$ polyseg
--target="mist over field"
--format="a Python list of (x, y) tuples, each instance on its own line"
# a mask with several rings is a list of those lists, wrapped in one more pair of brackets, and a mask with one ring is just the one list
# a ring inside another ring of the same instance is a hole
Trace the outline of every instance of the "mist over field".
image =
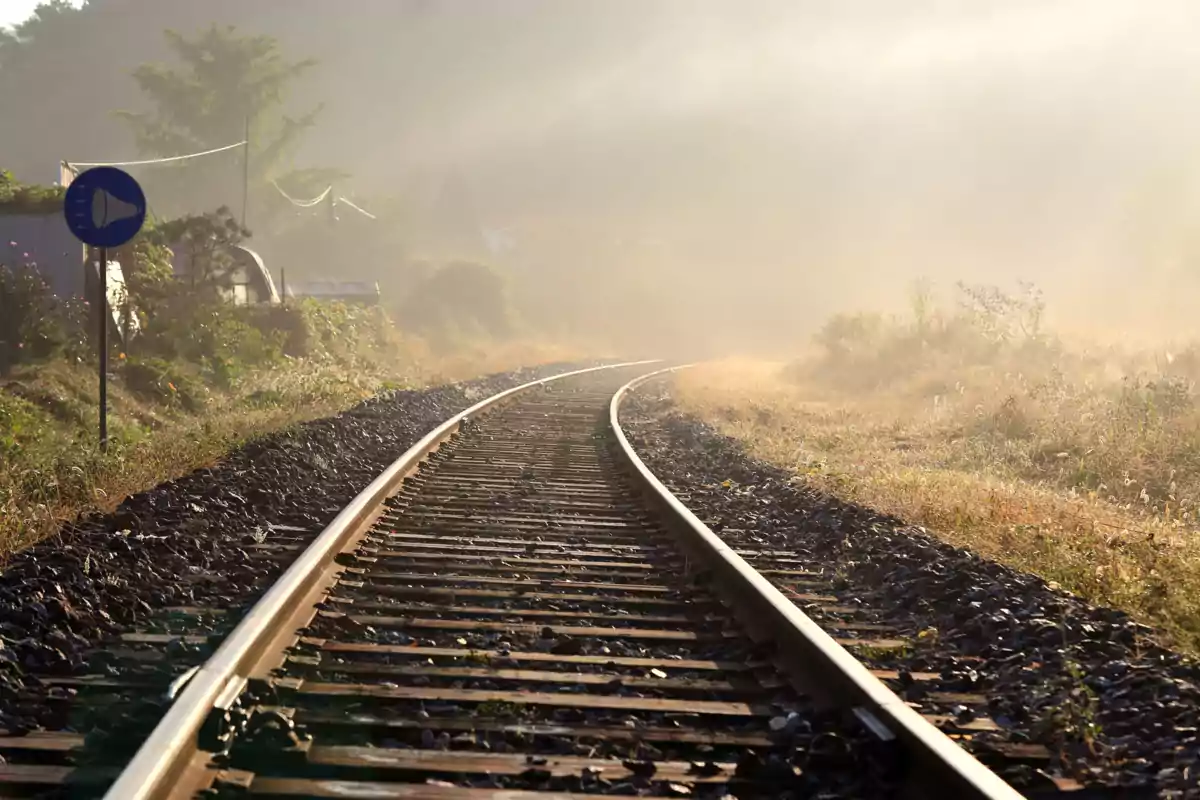
[[(500, 235), (513, 245), (488, 257), (522, 283), (527, 312), (632, 343), (652, 341), (668, 348), (788, 351), (837, 310), (904, 307), (910, 283), (922, 275), (947, 288), (959, 280), (1010, 287), (1024, 279), (1044, 289), (1052, 322), (1104, 336), (1186, 337), (1200, 332), (1191, 297), (1200, 284), (1197, 171), (1200, 148), (1200, 6), (1188, 0), (957, 0), (945, 2), (726, 0), (356, 0), (350, 3), (151, 0), (91, 0), (79, 15), (82, 24), (31, 58), (0, 62), (0, 154), (21, 179), (49, 182), (59, 160), (137, 158), (135, 143), (110, 112), (143, 103), (129, 72), (140, 63), (166, 58), (162, 29), (190, 32), (215, 22), (278, 37), (288, 56), (320, 62), (300, 79), (289, 102), (301, 110), (324, 102), (322, 116), (293, 159), (349, 172), (338, 190), (389, 211), (408, 258), (453, 256), (422, 243), (422, 229), (456, 215)], [(430, 200), (450, 178), (461, 189), (448, 206)]]

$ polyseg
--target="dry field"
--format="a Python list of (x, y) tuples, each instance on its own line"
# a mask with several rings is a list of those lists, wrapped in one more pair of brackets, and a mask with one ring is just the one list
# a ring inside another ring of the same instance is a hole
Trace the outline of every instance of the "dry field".
[(731, 361), (708, 363), (676, 376), (675, 394), (680, 407), (744, 442), (753, 455), (785, 467), (813, 486), (920, 525), (944, 540), (1040, 576), (1091, 601), (1124, 609), (1167, 632), (1177, 646), (1200, 652), (1200, 408), (1193, 388), (1194, 351), (1128, 354), (1073, 351), (1042, 333), (995, 336), (988, 328), (998, 317), (964, 312), (950, 317), (917, 315), (917, 322), (876, 318), (838, 318), (825, 327), (813, 356), (790, 363)]

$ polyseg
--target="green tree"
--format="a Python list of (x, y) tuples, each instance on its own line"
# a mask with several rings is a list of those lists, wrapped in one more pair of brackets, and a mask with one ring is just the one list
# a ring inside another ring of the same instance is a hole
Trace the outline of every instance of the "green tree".
[(431, 335), (437, 342), (455, 337), (505, 339), (513, 334), (516, 321), (510, 302), (508, 281), (504, 275), (489, 265), (465, 261), (457, 261), (442, 266), (418, 285), (400, 308), (400, 325)]
[(312, 59), (290, 62), (280, 53), (278, 41), (269, 36), (239, 36), (235, 28), (212, 26), (192, 40), (173, 30), (165, 33), (169, 47), (182, 61), (182, 68), (158, 64), (145, 64), (134, 71), (134, 79), (156, 108), (148, 113), (120, 112), (131, 125), (140, 149), (151, 155), (164, 156), (213, 148), (242, 139), (247, 119), (254, 118), (257, 143), (254, 162), (264, 171), (273, 159), (294, 143), (302, 132), (313, 125), (321, 109), (320, 105), (295, 118), (280, 113), (292, 82), (317, 63)]
[(60, 43), (68, 36), (81, 33), (82, 18), (79, 10), (64, 0), (51, 0), (36, 7), (29, 18), (15, 25), (10, 29), (0, 28), (0, 72), (15, 70), (35, 54), (35, 44), (45, 47)]
[[(319, 105), (295, 116), (284, 112), (293, 83), (317, 63), (311, 59), (292, 61), (285, 58), (276, 39), (266, 35), (242, 36), (233, 26), (212, 26), (191, 39), (170, 29), (165, 33), (168, 45), (180, 61), (178, 65), (146, 64), (134, 70), (134, 79), (153, 107), (147, 112), (122, 111), (117, 113), (129, 124), (141, 152), (155, 158), (213, 149), (242, 140), (250, 126), (250, 184), (258, 199), (264, 195), (274, 177), (298, 192), (333, 175), (330, 170), (285, 171), (281, 165), (293, 152), (303, 134), (314, 125), (323, 107)], [(157, 209), (162, 216), (172, 216), (171, 211), (198, 212), (239, 201), (243, 163), (237, 153), (187, 162), (155, 172), (151, 180), (171, 180), (175, 192), (164, 185), (158, 195), (175, 199), (182, 208)]]
[[(203, 297), (215, 292), (220, 280), (235, 266), (230, 252), (249, 234), (231, 214), (228, 208), (222, 207), (216, 211), (200, 215), (190, 215), (157, 225), (145, 238), (148, 246), (169, 246), (186, 265), (186, 282), (191, 286), (193, 297)], [(197, 291), (208, 293), (201, 296)]]

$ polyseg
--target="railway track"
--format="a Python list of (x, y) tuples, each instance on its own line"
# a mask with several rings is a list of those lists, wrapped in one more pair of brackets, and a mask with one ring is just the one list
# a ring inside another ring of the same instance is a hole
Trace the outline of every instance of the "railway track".
[[(128, 632), (110, 654), (123, 668), (106, 675), (65, 679), (63, 732), (0, 737), (0, 796), (215, 797), (296, 797), (548, 800), (598, 794), (662, 797), (895, 797), (1016, 798), (1020, 795), (936, 728), (967, 738), (987, 720), (938, 712), (976, 699), (933, 690), (911, 705), (886, 688), (934, 678), (867, 669), (851, 652), (888, 649), (907, 633), (867, 622), (808, 587), (809, 573), (789, 555), (739, 546), (737, 553), (707, 529), (643, 467), (615, 420), (625, 384), (651, 368), (627, 365), (578, 373), (504, 393), (447, 422), (406, 454), (319, 534), (264, 548), (264, 558), (290, 560), (289, 569), (251, 609), (179, 609), (163, 629)], [(129, 735), (95, 744), (78, 735), (92, 714), (127, 714)], [(823, 622), (816, 624), (796, 606), (808, 606)], [(999, 767), (1021, 754), (999, 752)], [(146, 702), (165, 693), (170, 705)]]

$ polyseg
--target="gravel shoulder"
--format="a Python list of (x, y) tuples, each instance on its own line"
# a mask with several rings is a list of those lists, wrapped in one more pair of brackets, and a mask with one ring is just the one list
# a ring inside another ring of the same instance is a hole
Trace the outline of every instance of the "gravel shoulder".
[[(1029, 771), (1069, 776), (1085, 784), (1141, 790), (1124, 796), (1199, 797), (1200, 670), (1194, 662), (1156, 644), (1155, 632), (1116, 610), (1092, 606), (1034, 576), (1017, 571), (934, 539), (924, 530), (812, 489), (791, 472), (749, 457), (740, 443), (676, 409), (665, 380), (645, 385), (626, 401), (621, 420), (635, 447), (650, 468), (702, 519), (732, 544), (791, 549), (828, 577), (833, 593), (914, 634), (911, 649), (867, 659), (874, 666), (940, 673), (940, 688), (987, 694), (989, 716), (1000, 725), (1000, 732), (976, 737), (978, 747), (993, 739), (1047, 745), (1055, 759)], [(1019, 785), (1021, 776), (1005, 775)]]

